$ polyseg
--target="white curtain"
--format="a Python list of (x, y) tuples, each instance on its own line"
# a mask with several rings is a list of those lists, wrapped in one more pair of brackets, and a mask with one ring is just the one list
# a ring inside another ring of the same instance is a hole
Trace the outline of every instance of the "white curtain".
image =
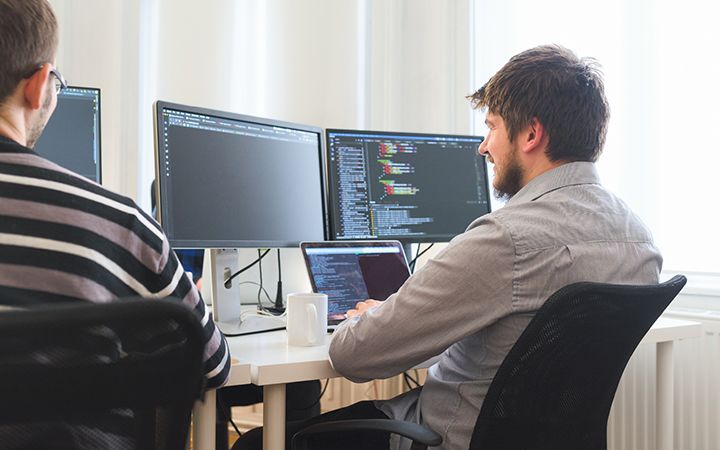
[(60, 45), (56, 64), (71, 85), (101, 88), (101, 112), (103, 181), (112, 188), (137, 198), (138, 192), (136, 169), (141, 163), (141, 153), (137, 151), (143, 144), (140, 139), (141, 127), (135, 120), (140, 109), (139, 51), (140, 47), (140, 1), (51, 0), (60, 25)]
[[(607, 93), (611, 107), (611, 119), (607, 143), (599, 164), (602, 182), (626, 200), (648, 225), (664, 255), (666, 270), (720, 274), (720, 216), (717, 198), (720, 191), (717, 174), (720, 163), (720, 145), (714, 137), (720, 114), (717, 106), (720, 102), (720, 63), (716, 57), (720, 31), (716, 24), (720, 9), (717, 3), (694, 0), (681, 2), (642, 0), (638, 1), (608, 0), (601, 2), (569, 0), (546, 0), (539, 4), (518, 0), (502, 1), (472, 0), (475, 83), (478, 88), (513, 55), (527, 48), (546, 43), (558, 43), (570, 48), (582, 56), (594, 56), (604, 67)], [(475, 131), (484, 133), (481, 114), (475, 124)]]
[(470, 131), (470, 113), (464, 96), (471, 91), (471, 75), (468, 4), (466, 0), (443, 2), (428, 0), (208, 0), (51, 0), (60, 20), (61, 38), (58, 65), (71, 83), (102, 88), (103, 168), (104, 184), (133, 197), (147, 208), (149, 185), (154, 175), (151, 104), (157, 99), (327, 127), (465, 133)]

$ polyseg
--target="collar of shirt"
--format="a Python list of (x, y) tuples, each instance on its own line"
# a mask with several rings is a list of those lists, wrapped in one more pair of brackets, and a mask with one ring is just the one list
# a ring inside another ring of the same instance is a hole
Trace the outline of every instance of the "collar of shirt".
[(505, 204), (512, 205), (536, 200), (549, 192), (565, 187), (573, 185), (592, 184), (600, 184), (600, 180), (594, 163), (590, 162), (573, 162), (567, 163), (541, 174), (534, 178)]
[(35, 153), (33, 150), (18, 143), (13, 140), (1, 135), (0, 136), (0, 153)]

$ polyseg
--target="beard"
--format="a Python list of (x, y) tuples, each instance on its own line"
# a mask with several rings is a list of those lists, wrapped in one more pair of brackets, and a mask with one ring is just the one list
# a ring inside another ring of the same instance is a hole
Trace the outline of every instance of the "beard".
[(513, 150), (502, 173), (498, 172), (498, 173), (493, 183), (495, 196), (500, 200), (506, 201), (513, 197), (523, 186), (524, 171), (517, 161), (516, 154), (517, 150)]
[(33, 148), (41, 135), (48, 121), (51, 114), (50, 108), (52, 101), (52, 93), (49, 89), (35, 121), (31, 123), (26, 131), (26, 146), (29, 148)]

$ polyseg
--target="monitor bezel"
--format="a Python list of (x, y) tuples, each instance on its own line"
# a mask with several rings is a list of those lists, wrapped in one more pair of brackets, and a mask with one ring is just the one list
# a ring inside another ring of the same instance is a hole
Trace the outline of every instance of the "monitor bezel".
[[(327, 239), (334, 241), (380, 241), (395, 240), (400, 242), (404, 245), (424, 243), (447, 242), (462, 232), (454, 235), (408, 236), (391, 235), (372, 238), (360, 238), (356, 237), (336, 238), (337, 227), (334, 221), (335, 206), (331, 200), (331, 191), (332, 187), (330, 177), (330, 135), (334, 133), (341, 133), (367, 135), (377, 135), (419, 137), (443, 137), (467, 139), (479, 139), (480, 143), (486, 138), (481, 135), (466, 135), (446, 133), (424, 133), (371, 130), (337, 129), (325, 129), (325, 161), (327, 161), (324, 174), (325, 178), (324, 183), (326, 187), (327, 218), (326, 231)], [(484, 155), (479, 155), (483, 160), (482, 168), (484, 173), (485, 183), (485, 189), (488, 194), (488, 213), (492, 212), (490, 197), (491, 193), (486, 159)]]
[[(153, 116), (155, 172), (156, 186), (157, 220), (165, 229), (163, 193), (164, 183), (160, 175), (160, 152), (162, 135), (159, 130), (159, 125), (162, 121), (162, 113), (163, 109), (169, 109), (217, 117), (222, 119), (237, 120), (269, 126), (274, 126), (318, 134), (318, 151), (320, 191), (320, 198), (322, 214), (323, 239), (327, 239), (328, 231), (327, 203), (326, 188), (324, 173), (325, 163), (324, 133), (322, 127), (240, 114), (231, 112), (158, 100), (153, 103), (154, 112)], [(231, 240), (186, 240), (178, 241), (168, 235), (169, 244), (175, 248), (197, 248), (212, 249), (235, 248), (279, 248), (296, 247), (304, 240), (243, 240), (239, 239)]]

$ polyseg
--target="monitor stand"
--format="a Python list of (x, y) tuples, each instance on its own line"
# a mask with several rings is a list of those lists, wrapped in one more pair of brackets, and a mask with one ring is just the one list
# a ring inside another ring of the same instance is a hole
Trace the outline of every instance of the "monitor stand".
[(234, 282), (229, 288), (224, 285), (225, 278), (239, 269), (238, 252), (234, 249), (210, 249), (209, 271), (211, 286), (211, 292), (213, 317), (219, 329), (227, 336), (236, 336), (285, 329), (286, 325), (285, 319), (280, 317), (265, 316), (246, 314), (241, 320), (241, 306), (239, 284)]

